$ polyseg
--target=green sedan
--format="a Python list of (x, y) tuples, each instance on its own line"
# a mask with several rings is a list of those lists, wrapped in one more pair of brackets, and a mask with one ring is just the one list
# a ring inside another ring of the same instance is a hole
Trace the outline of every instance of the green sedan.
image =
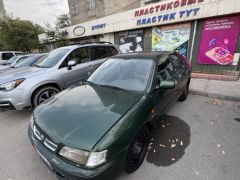
[(34, 148), (44, 162), (59, 179), (113, 179), (118, 172), (124, 171), (127, 173), (131, 173), (137, 170), (141, 165), (144, 160), (148, 148), (149, 140), (149, 132), (153, 126), (161, 116), (165, 114), (171, 106), (178, 100), (182, 101), (186, 100), (189, 89), (191, 69), (191, 65), (188, 60), (178, 53), (174, 52), (146, 52), (142, 53), (124, 54), (111, 58), (101, 65), (90, 77), (87, 81), (78, 85), (65, 90), (45, 102), (35, 109), (31, 121), (28, 132), (30, 140)]

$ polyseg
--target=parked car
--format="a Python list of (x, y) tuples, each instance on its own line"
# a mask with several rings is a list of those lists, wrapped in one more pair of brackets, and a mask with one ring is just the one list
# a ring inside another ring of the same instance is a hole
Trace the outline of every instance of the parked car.
[(15, 56), (22, 55), (23, 55), (23, 53), (18, 51), (0, 51), (0, 64), (3, 63), (8, 60)]
[(119, 53), (118, 49), (114, 45), (98, 43), (99, 44), (93, 43), (94, 44), (76, 45), (63, 47), (55, 50), (50, 53), (44, 58), (40, 62), (40, 60), (32, 67), (19, 68), (13, 72), (9, 72), (1, 73), (0, 84), (0, 107), (13, 108), (17, 110), (20, 110), (31, 107), (35, 107), (60, 91), (78, 83), (89, 77), (91, 73), (95, 71), (107, 58)]
[(153, 124), (178, 100), (183, 101), (187, 98), (189, 89), (191, 69), (190, 63), (185, 58), (179, 54), (174, 52), (150, 52), (146, 53), (128, 54), (115, 56), (107, 61), (96, 70), (85, 83), (68, 89), (45, 102), (35, 109), (31, 121), (28, 132), (30, 140), (37, 152), (45, 163), (59, 178), (74, 179), (108, 179), (112, 179), (118, 170), (124, 170), (128, 173), (132, 173), (139, 168), (143, 161), (149, 144), (149, 131)]
[[(0, 74), (6, 72), (10, 73), (8, 72), (14, 73), (17, 69), (18, 68), (33, 66), (36, 62), (42, 58), (46, 57), (47, 54), (43, 53), (41, 54), (37, 54), (16, 56), (17, 59), (9, 66), (10, 65), (6, 65), (6, 68), (1, 68), (0, 66)], [(9, 62), (11, 60), (10, 58)]]
[(26, 55), (22, 55), (14, 56), (10, 59), (9, 60), (4, 62), (1, 64), (0, 65), (0, 70), (2, 69), (6, 69), (10, 67), (11, 65), (13, 66), (27, 58), (31, 56), (30, 54)]

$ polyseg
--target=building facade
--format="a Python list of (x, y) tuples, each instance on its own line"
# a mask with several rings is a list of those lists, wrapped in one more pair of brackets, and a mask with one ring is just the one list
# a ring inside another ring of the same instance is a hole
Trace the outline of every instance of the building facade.
[(3, 0), (0, 0), (0, 17), (4, 17), (6, 14), (5, 8), (4, 7)]
[(132, 9), (134, 9), (140, 7), (142, 2), (147, 0), (138, 0), (140, 1), (132, 0), (113, 0), (115, 1), (109, 0), (68, 0), (70, 16), (71, 16), (71, 20), (73, 25), (86, 22), (91, 20), (118, 13)]
[[(65, 29), (69, 34), (65, 37), (73, 42), (79, 43), (89, 41), (106, 41), (118, 44), (123, 53), (131, 52), (152, 51), (177, 51), (191, 60), (193, 67), (193, 72), (210, 73), (232, 75), (236, 75), (239, 73), (240, 45), (240, 0), (234, 0), (166, 0), (155, 3), (143, 4), (149, 1), (141, 2), (144, 6), (134, 9), (92, 20), (82, 23), (74, 25)], [(39, 35), (40, 40), (47, 39), (46, 34)]]

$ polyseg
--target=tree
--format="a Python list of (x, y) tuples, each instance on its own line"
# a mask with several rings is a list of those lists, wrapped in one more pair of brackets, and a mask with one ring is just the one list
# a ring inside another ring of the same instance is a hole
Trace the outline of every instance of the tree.
[(38, 34), (40, 34), (44, 32), (44, 30), (41, 26), (34, 24), (30, 21), (21, 20), (18, 18), (14, 19), (8, 17), (4, 19), (0, 19), (0, 42), (5, 50), (16, 50), (20, 51), (29, 52), (32, 50), (41, 48), (41, 46), (38, 39)]
[(71, 22), (69, 14), (63, 14), (65, 13), (58, 15), (56, 18), (56, 27), (59, 29), (71, 26)]
[(49, 23), (46, 23), (45, 26), (46, 26), (45, 31), (47, 35), (47, 40), (43, 43), (45, 44), (54, 43), (55, 48), (58, 47), (60, 47), (66, 45), (68, 42), (66, 38), (65, 38), (68, 34), (67, 30), (63, 29), (70, 26), (71, 25), (70, 18), (68, 14), (62, 14), (56, 17), (56, 23), (54, 27)]

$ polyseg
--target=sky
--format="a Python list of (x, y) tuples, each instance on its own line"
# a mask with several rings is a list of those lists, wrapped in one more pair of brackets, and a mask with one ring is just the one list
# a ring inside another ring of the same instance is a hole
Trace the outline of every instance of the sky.
[(33, 22), (42, 25), (43, 27), (45, 23), (48, 22), (53, 25), (55, 22), (57, 14), (58, 15), (64, 13), (69, 13), (68, 2), (67, 0), (3, 0), (4, 5), (6, 10), (8, 14), (12, 14), (15, 17), (19, 17), (24, 20), (29, 20)]

